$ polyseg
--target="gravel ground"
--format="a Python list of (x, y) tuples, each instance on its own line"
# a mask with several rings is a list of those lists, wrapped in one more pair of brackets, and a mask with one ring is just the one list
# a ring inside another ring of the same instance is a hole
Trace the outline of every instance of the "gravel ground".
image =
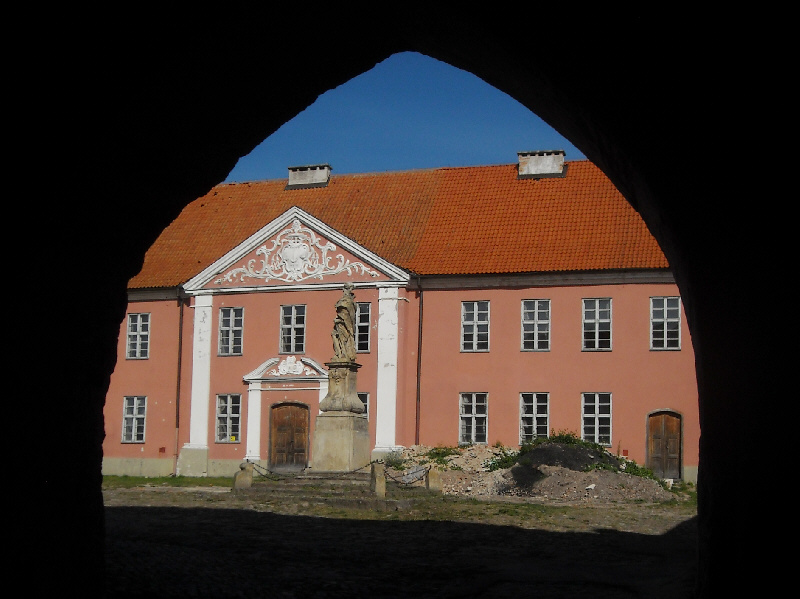
[[(284, 498), (267, 488), (275, 481), (261, 481), (251, 494), (223, 487), (104, 489), (106, 509), (106, 596), (121, 599), (137, 597), (192, 598), (264, 597), (269, 598), (483, 598), (531, 596), (543, 599), (589, 595), (610, 598), (679, 599), (693, 597), (697, 534), (694, 509), (688, 505), (659, 503), (662, 496), (649, 485), (638, 486), (631, 476), (601, 471), (586, 474), (563, 466), (541, 464), (526, 470), (527, 479), (513, 469), (486, 472), (483, 466), (494, 448), (470, 448), (455, 458), (443, 474), (443, 497), (424, 493), (416, 500), (378, 509), (366, 499), (346, 498), (366, 491), (363, 482), (342, 496), (326, 497), (321, 485)], [(407, 449), (408, 467), (423, 461), (424, 448)], [(396, 496), (413, 497), (413, 486), (392, 488)], [(341, 507), (349, 502), (361, 502), (358, 510)]]

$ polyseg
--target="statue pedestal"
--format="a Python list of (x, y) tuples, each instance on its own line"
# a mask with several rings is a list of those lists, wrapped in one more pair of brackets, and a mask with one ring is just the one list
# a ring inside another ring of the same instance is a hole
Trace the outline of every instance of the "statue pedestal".
[(312, 472), (351, 472), (370, 464), (370, 442), (367, 416), (345, 411), (327, 411), (317, 416), (316, 420), (312, 452)]
[(354, 362), (344, 361), (334, 361), (325, 363), (328, 369), (329, 386), (327, 395), (320, 403), (319, 407), (322, 412), (344, 411), (359, 414), (364, 413), (364, 406), (357, 394), (357, 372), (361, 365)]

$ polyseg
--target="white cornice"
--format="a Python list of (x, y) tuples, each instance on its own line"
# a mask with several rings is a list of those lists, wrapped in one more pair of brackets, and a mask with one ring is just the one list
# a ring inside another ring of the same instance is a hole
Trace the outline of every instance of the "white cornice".
[(618, 270), (551, 273), (495, 274), (479, 275), (433, 275), (413, 277), (409, 288), (420, 288), (427, 290), (513, 288), (571, 286), (620, 285), (627, 284), (674, 284), (674, 277), (670, 270), (647, 269), (649, 270)]
[[(383, 288), (400, 287), (410, 289), (436, 290), (510, 288), (605, 285), (640, 284), (674, 284), (675, 280), (670, 270), (618, 270), (551, 273), (497, 274), (485, 275), (422, 275), (400, 280), (388, 280), (380, 282), (354, 282), (354, 288)], [(279, 285), (258, 287), (254, 286), (216, 289), (200, 289), (182, 294), (180, 288), (148, 289), (133, 289), (128, 291), (128, 302), (178, 299), (181, 295), (202, 296), (221, 294), (267, 293), (279, 293), (297, 291), (322, 290), (341, 290), (341, 283), (327, 283), (314, 285)]]
[(147, 301), (178, 300), (181, 296), (181, 292), (180, 287), (169, 287), (167, 288), (156, 288), (134, 289), (128, 289), (127, 294), (128, 302)]

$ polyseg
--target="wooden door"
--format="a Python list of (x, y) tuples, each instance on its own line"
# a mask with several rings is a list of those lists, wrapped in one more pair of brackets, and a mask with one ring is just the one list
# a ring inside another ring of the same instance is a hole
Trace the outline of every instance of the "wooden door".
[(309, 422), (309, 411), (307, 406), (296, 404), (280, 404), (271, 408), (270, 441), (270, 470), (303, 470), (308, 464)]
[(681, 416), (673, 412), (659, 412), (648, 416), (648, 456), (646, 466), (650, 469), (660, 478), (681, 479)]

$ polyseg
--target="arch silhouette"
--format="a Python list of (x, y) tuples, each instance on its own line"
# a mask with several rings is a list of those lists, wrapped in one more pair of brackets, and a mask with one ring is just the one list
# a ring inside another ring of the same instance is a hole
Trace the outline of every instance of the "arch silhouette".
[[(52, 58), (80, 100), (53, 106), (45, 115), (49, 141), (56, 138), (64, 177), (53, 177), (46, 193), (54, 201), (46, 208), (22, 201), (23, 216), (44, 229), (36, 267), (22, 277), (27, 289), (40, 289), (43, 278), (61, 293), (56, 307), (50, 294), (34, 307), (37, 331), (17, 327), (41, 339), (53, 339), (54, 309), (81, 325), (64, 346), (54, 347), (54, 374), (64, 385), (57, 393), (35, 398), (47, 422), (39, 437), (40, 460), (49, 465), (41, 488), (38, 521), (51, 542), (32, 548), (63, 576), (47, 578), (99, 594), (103, 557), (103, 521), (100, 482), (103, 401), (114, 364), (117, 335), (126, 307), (126, 281), (138, 271), (148, 246), (184, 205), (223, 180), (236, 161), (325, 91), (365, 71), (396, 51), (417, 51), (469, 71), (520, 101), (569, 139), (612, 180), (643, 217), (670, 261), (683, 297), (697, 362), (702, 437), (700, 446), (698, 596), (713, 596), (736, 571), (739, 586), (761, 574), (748, 558), (764, 537), (750, 494), (729, 493), (746, 471), (760, 467), (741, 441), (754, 398), (778, 398), (769, 347), (778, 335), (769, 318), (760, 323), (758, 344), (743, 342), (737, 324), (751, 307), (739, 286), (742, 276), (770, 263), (769, 230), (764, 214), (731, 209), (742, 194), (730, 168), (722, 169), (721, 152), (730, 146), (733, 131), (715, 109), (730, 102), (739, 91), (731, 79), (698, 58), (696, 49), (706, 42), (707, 30), (661, 21), (658, 29), (634, 19), (616, 19), (583, 28), (567, 27), (567, 15), (542, 23), (546, 17), (426, 8), (425, 13), (367, 14), (340, 8), (318, 15), (270, 14), (267, 20), (217, 11), (212, 29), (196, 26), (180, 40), (176, 29), (116, 31), (111, 35), (71, 31), (80, 41)], [(778, 402), (758, 402), (762, 421), (774, 420)], [(758, 298), (768, 303), (779, 296), (764, 280)], [(698, 143), (700, 133), (720, 150)], [(681, 41), (668, 45), (662, 31)], [(44, 269), (57, 254), (58, 268)]]

